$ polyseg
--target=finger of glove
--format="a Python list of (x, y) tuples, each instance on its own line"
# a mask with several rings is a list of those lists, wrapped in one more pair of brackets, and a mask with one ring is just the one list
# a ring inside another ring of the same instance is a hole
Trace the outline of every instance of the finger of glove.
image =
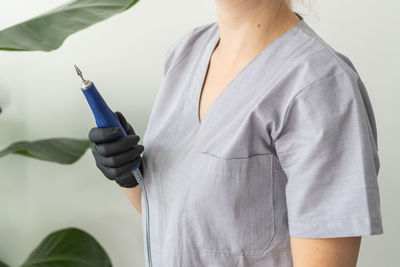
[(136, 159), (131, 161), (130, 161), (117, 168), (107, 167), (103, 165), (101, 165), (104, 170), (107, 174), (108, 176), (106, 177), (111, 177), (114, 179), (116, 179), (123, 174), (128, 171), (131, 170), (136, 167), (141, 159), (139, 158)]
[(139, 138), (137, 135), (129, 135), (116, 140), (111, 142), (95, 144), (93, 145), (93, 149), (97, 151), (100, 155), (107, 157), (118, 154), (133, 148), (133, 147), (137, 145)]
[(103, 156), (96, 151), (97, 150), (92, 150), (93, 153), (97, 161), (98, 161), (103, 165), (107, 167), (112, 167), (114, 168), (119, 167), (125, 163), (129, 161), (133, 160), (140, 156), (144, 149), (142, 145), (137, 145), (132, 148), (121, 153), (111, 156), (107, 157)]
[(103, 143), (112, 141), (117, 139), (121, 136), (122, 132), (120, 128), (116, 127), (108, 127), (102, 128), (94, 127), (89, 131), (89, 135), (88, 136), (90, 141), (94, 143)]
[(121, 112), (117, 111), (115, 113), (117, 116), (127, 135), (135, 135), (135, 132), (133, 128), (127, 121)]
[(104, 176), (110, 180), (115, 181), (115, 177), (111, 175), (108, 171), (109, 170), (98, 161), (96, 159), (96, 165), (98, 169), (102, 172)]
[(116, 178), (116, 180), (115, 180), (119, 185), (123, 187), (127, 187), (131, 188), (136, 186), (138, 183), (136, 179), (131, 171), (127, 171), (127, 172)]

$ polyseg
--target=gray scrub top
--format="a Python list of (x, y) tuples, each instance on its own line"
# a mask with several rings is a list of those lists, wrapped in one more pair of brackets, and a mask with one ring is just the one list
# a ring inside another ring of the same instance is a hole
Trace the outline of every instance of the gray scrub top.
[[(161, 87), (156, 98), (143, 139), (143, 150), (144, 181), (149, 199), (152, 261), (154, 267), (293, 267), (289, 235), (302, 238), (321, 238), (375, 235), (383, 233), (377, 177), (379, 169), (376, 125), (372, 107), (365, 87), (351, 61), (331, 47), (297, 14), (302, 20), (268, 46), (240, 71), (212, 104), (201, 122), (198, 117), (199, 98), (211, 55), (220, 37), (217, 21), (197, 27), (183, 35), (167, 49)], [(145, 211), (144, 198), (142, 194), (142, 210)]]

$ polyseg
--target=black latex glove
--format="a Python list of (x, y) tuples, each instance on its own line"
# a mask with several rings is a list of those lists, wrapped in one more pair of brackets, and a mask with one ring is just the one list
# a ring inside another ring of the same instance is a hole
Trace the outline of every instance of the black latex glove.
[[(92, 152), (97, 166), (108, 179), (113, 180), (122, 187), (128, 188), (132, 188), (138, 185), (136, 180), (131, 171), (135, 167), (142, 161), (140, 154), (144, 151), (144, 147), (138, 144), (140, 137), (135, 134), (134, 130), (121, 113), (117, 110), (116, 114), (127, 135), (128, 136), (120, 137), (122, 133), (120, 128), (116, 127), (99, 128), (97, 127), (92, 128), (89, 133), (89, 140), (93, 143)], [(143, 168), (141, 163), (139, 168), (143, 176)]]

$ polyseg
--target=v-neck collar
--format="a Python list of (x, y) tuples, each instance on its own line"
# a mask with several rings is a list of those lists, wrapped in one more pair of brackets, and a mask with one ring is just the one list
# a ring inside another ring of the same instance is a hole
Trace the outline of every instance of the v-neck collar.
[(206, 124), (208, 119), (212, 114), (212, 112), (218, 104), (229, 92), (233, 85), (240, 77), (244, 75), (249, 68), (260, 58), (262, 58), (264, 54), (268, 54), (272, 49), (273, 47), (278, 45), (282, 41), (299, 27), (303, 27), (304, 21), (302, 16), (295, 12), (295, 13), (301, 20), (294, 26), (282, 34), (268, 45), (238, 72), (208, 108), (201, 121), (200, 122), (199, 116), (200, 98), (204, 85), (211, 59), (213, 53), (220, 40), (220, 34), (218, 24), (216, 20), (212, 26), (212, 35), (210, 40), (206, 47), (202, 56), (200, 62), (198, 69), (200, 79), (195, 85), (195, 120), (197, 128), (201, 128)]

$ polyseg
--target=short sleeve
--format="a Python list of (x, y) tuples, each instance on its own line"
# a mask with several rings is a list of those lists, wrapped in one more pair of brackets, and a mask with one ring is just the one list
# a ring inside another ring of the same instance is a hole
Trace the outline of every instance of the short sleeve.
[(274, 142), (279, 162), (287, 178), (285, 190), (288, 214), (289, 234), (294, 237), (311, 238), (324, 238), (383, 234), (380, 207), (380, 199), (377, 178), (379, 170), (379, 162), (375, 123), (371, 106), (364, 103), (369, 103), (368, 95), (360, 89), (359, 77), (356, 73), (344, 72), (318, 81), (300, 91), (293, 99), (287, 109), (282, 130)]

